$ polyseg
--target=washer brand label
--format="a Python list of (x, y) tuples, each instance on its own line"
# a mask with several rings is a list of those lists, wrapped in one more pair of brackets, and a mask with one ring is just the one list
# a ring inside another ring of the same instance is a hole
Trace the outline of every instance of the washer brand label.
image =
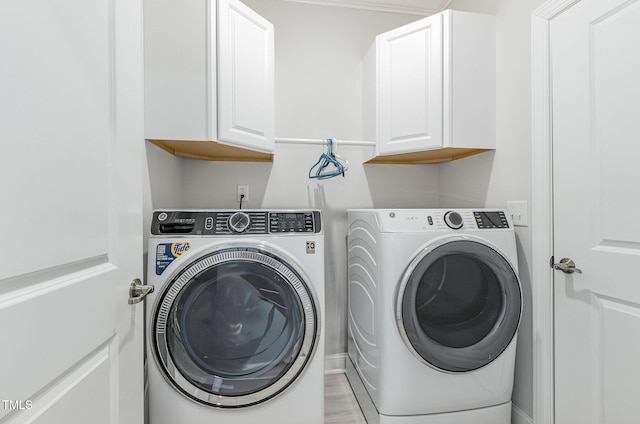
[(175, 243), (166, 243), (158, 245), (156, 251), (156, 275), (161, 275), (168, 266), (177, 258), (191, 248), (191, 243), (187, 242), (177, 242)]
[(189, 242), (180, 242), (176, 243), (171, 244), (171, 251), (174, 256), (177, 257), (181, 255), (190, 249), (191, 245)]

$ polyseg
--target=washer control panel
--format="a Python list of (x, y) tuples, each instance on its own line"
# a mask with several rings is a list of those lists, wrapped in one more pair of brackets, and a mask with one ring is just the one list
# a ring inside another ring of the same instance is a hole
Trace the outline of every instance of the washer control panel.
[(240, 235), (249, 234), (258, 235), (263, 234), (320, 233), (322, 229), (321, 211), (315, 210), (277, 210), (273, 211), (239, 210), (220, 210), (216, 211), (154, 211), (151, 228), (151, 235), (173, 235), (177, 236), (184, 235)]
[(246, 231), (250, 228), (251, 222), (251, 218), (247, 213), (243, 212), (236, 212), (230, 215), (227, 222), (229, 229), (236, 233), (242, 233)]
[(269, 233), (296, 232), (314, 233), (316, 224), (313, 212), (271, 212), (269, 215), (270, 219), (269, 226)]

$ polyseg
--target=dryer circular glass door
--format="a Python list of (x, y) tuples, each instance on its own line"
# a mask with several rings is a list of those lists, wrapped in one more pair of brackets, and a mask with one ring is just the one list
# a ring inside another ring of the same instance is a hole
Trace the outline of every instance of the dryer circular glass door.
[(444, 240), (426, 249), (414, 259), (408, 268), (399, 287), (396, 308), (396, 318), (400, 332), (408, 347), (423, 361), (439, 369), (450, 372), (465, 372), (480, 368), (492, 362), (507, 348), (517, 331), (521, 314), (521, 291), (517, 273), (506, 258), (492, 247), (480, 242), (457, 238)]
[(156, 356), (168, 380), (181, 392), (193, 400), (216, 407), (243, 407), (263, 402), (282, 392), (304, 369), (317, 343), (319, 324), (315, 299), (309, 287), (296, 269), (275, 254), (261, 249), (228, 248), (205, 255), (185, 266), (165, 288), (156, 306), (152, 331)]

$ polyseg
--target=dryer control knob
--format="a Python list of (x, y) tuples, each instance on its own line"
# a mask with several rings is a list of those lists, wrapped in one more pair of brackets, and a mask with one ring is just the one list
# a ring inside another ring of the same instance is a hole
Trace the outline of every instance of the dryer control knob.
[(250, 224), (250, 219), (249, 215), (243, 212), (236, 212), (229, 217), (228, 221), (228, 225), (231, 230), (236, 233), (241, 233), (245, 231), (249, 228)]
[(460, 214), (456, 212), (450, 211), (449, 211), (445, 213), (444, 218), (446, 225), (450, 228), (456, 230), (462, 228), (463, 224), (463, 220)]

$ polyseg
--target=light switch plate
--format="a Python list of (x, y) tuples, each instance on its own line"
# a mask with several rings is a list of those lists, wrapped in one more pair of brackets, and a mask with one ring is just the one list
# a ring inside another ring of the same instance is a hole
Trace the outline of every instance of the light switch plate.
[(507, 201), (507, 212), (511, 217), (514, 226), (528, 227), (528, 217), (527, 213), (528, 207), (528, 201)]

